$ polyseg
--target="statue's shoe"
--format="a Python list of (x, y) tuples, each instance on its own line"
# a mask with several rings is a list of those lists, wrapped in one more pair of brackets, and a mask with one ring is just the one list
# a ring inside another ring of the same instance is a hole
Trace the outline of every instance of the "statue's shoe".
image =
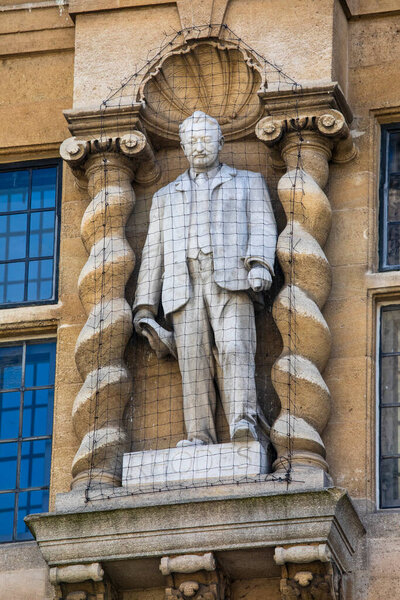
[(184, 440), (180, 440), (176, 445), (176, 447), (182, 447), (198, 445), (205, 445), (206, 443), (205, 441), (198, 439), (189, 440), (187, 439), (182, 439)]
[(243, 419), (236, 424), (233, 430), (231, 438), (233, 442), (246, 442), (251, 441), (258, 440), (258, 437), (255, 426)]

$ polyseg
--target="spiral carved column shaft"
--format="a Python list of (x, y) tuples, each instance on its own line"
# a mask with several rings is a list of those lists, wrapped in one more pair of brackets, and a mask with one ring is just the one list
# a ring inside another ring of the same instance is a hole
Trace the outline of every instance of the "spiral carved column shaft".
[[(277, 122), (268, 116), (259, 123), (256, 130), (258, 137), (271, 146), (277, 144), (287, 170), (278, 183), (278, 194), (286, 215), (287, 223), (278, 240), (277, 255), (285, 277), (284, 285), (273, 305), (273, 316), (282, 337), (283, 345), (282, 353), (272, 367), (272, 382), (280, 400), (281, 406), (280, 412), (271, 429), (271, 440), (277, 452), (277, 459), (274, 464), (276, 470), (287, 471), (289, 467), (295, 469), (312, 467), (328, 471), (328, 466), (325, 460), (325, 449), (321, 436), (329, 418), (330, 408), (330, 394), (322, 375), (330, 354), (331, 338), (329, 328), (321, 312), (330, 292), (331, 284), (331, 268), (323, 251), (331, 226), (331, 209), (329, 201), (323, 190), (327, 182), (329, 174), (329, 163), (338, 141), (348, 140), (348, 129), (342, 115), (336, 110), (316, 117)], [(355, 155), (352, 142), (342, 146), (347, 153), (347, 160)]]
[(134, 194), (131, 184), (133, 173), (128, 161), (119, 155), (96, 155), (87, 161), (88, 192), (92, 199), (83, 216), (81, 227), (81, 236), (89, 257), (80, 275), (78, 285), (80, 297), (88, 317), (76, 343), (75, 360), (84, 383), (73, 405), (73, 422), (78, 438), (82, 440), (73, 462), (72, 471), (75, 484), (82, 480), (86, 483), (89, 469), (91, 479), (113, 484), (119, 482), (121, 457), (125, 447), (125, 433), (122, 426), (123, 413), (131, 392), (132, 383), (124, 358), (125, 347), (132, 333), (131, 314), (130, 306), (125, 299), (125, 286), (134, 266), (134, 254), (125, 237), (125, 225), (134, 205)]
[(144, 135), (138, 131), (118, 138), (110, 138), (88, 141), (71, 138), (65, 141), (61, 148), (61, 155), (69, 163), (77, 177), (85, 176), (90, 202), (83, 216), (81, 226), (81, 237), (89, 257), (81, 272), (78, 283), (79, 294), (87, 316), (87, 320), (77, 340), (75, 350), (75, 361), (83, 383), (73, 405), (72, 417), (75, 431), (81, 443), (72, 464), (73, 487), (81, 486), (86, 487), (98, 483), (105, 485), (121, 485), (122, 454), (126, 449), (126, 434), (123, 424), (123, 414), (132, 392), (132, 379), (124, 360), (124, 352), (132, 333), (132, 319), (131, 308), (125, 298), (125, 287), (134, 267), (134, 253), (125, 236), (125, 226), (134, 206), (135, 196), (131, 183), (134, 176), (134, 163), (131, 159), (138, 153), (148, 152)]

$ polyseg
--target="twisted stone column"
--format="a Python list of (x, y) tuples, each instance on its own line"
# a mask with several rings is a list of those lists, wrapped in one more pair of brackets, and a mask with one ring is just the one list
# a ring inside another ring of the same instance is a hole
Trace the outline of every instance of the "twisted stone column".
[(124, 352), (132, 332), (132, 319), (131, 308), (125, 298), (125, 287), (134, 267), (134, 253), (125, 236), (125, 226), (134, 206), (135, 196), (131, 183), (134, 176), (134, 162), (130, 159), (146, 150), (146, 138), (141, 132), (135, 131), (117, 138), (106, 138), (87, 141), (71, 138), (62, 143), (61, 154), (78, 176), (84, 174), (87, 180), (87, 188), (91, 200), (84, 214), (81, 225), (81, 237), (89, 257), (81, 272), (78, 283), (79, 294), (87, 316), (87, 320), (78, 338), (75, 349), (75, 361), (83, 380), (83, 384), (74, 402), (72, 415), (75, 431), (81, 443), (72, 465), (73, 487), (80, 486), (86, 487), (98, 483), (105, 485), (121, 485), (122, 455), (126, 448), (126, 435), (122, 422), (124, 410), (132, 392), (132, 379), (124, 360)]
[(267, 144), (279, 150), (287, 170), (278, 183), (278, 194), (286, 215), (287, 223), (278, 240), (277, 255), (285, 277), (284, 286), (273, 304), (273, 316), (282, 337), (283, 350), (272, 369), (272, 382), (281, 402), (281, 411), (271, 429), (271, 440), (277, 452), (274, 468), (279, 471), (295, 470), (313, 467), (327, 472), (328, 466), (325, 460), (325, 449), (321, 436), (329, 418), (330, 406), (330, 394), (322, 375), (330, 354), (331, 335), (321, 311), (329, 295), (331, 284), (330, 265), (323, 251), (331, 226), (331, 210), (328, 198), (323, 191), (329, 176), (329, 161), (333, 158), (340, 162), (348, 161), (356, 154), (345, 119), (339, 111), (328, 108), (307, 115), (303, 113), (291, 119), (268, 116), (259, 122), (256, 129), (257, 136)]

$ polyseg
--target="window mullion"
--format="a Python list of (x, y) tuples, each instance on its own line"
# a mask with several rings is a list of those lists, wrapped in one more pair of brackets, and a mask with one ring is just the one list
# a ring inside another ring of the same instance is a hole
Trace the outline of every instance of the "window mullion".
[(30, 182), (28, 196), (27, 224), (26, 250), (25, 259), (25, 268), (24, 291), (24, 301), (27, 301), (28, 293), (29, 264), (29, 252), (30, 242), (31, 212), (31, 206), (32, 184), (32, 169), (30, 169)]

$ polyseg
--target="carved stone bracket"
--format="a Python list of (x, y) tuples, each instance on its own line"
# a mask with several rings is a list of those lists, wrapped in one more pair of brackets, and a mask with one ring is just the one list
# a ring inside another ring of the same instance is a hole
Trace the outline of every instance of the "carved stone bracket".
[(228, 600), (230, 593), (229, 580), (217, 565), (212, 553), (208, 553), (203, 555), (187, 555), (176, 557), (163, 557), (161, 561), (160, 568), (161, 572), (166, 576), (165, 600)]
[(49, 574), (50, 582), (53, 586), (55, 600), (117, 600), (117, 594), (110, 581), (105, 577), (103, 569), (99, 563), (69, 565), (51, 568)]
[(330, 354), (331, 338), (329, 328), (322, 314), (322, 309), (330, 293), (331, 281), (330, 265), (323, 251), (331, 226), (331, 209), (329, 201), (323, 190), (328, 182), (330, 160), (343, 163), (353, 159), (357, 153), (350, 134), (351, 112), (337, 83), (325, 86), (299, 90), (273, 90), (260, 95), (264, 104), (264, 116), (256, 125), (256, 134), (273, 152), (272, 157), (274, 165), (287, 170), (278, 183), (278, 194), (287, 218), (287, 225), (278, 238), (277, 255), (285, 277), (285, 284), (274, 303), (273, 315), (282, 337), (284, 349), (272, 369), (272, 381), (281, 403), (281, 411), (271, 429), (271, 439), (279, 456), (273, 465), (277, 471), (292, 471), (293, 476), (307, 477), (307, 469), (329, 471), (325, 458), (325, 449), (321, 436), (329, 418), (330, 394), (322, 375)]
[(340, 598), (334, 588), (331, 575), (315, 575), (308, 571), (300, 571), (295, 574), (293, 578), (282, 578), (280, 584), (281, 600), (337, 600)]
[(298, 545), (287, 548), (277, 547), (274, 556), (275, 562), (282, 567), (280, 590), (282, 600), (343, 600), (343, 576), (333, 559), (331, 552), (326, 544), (317, 545)]
[(281, 547), (276, 547), (274, 557), (276, 564), (283, 565), (288, 562), (295, 563), (304, 563), (316, 561), (329, 562), (332, 558), (329, 548), (326, 544), (321, 544), (317, 545), (298, 545), (287, 548)]

